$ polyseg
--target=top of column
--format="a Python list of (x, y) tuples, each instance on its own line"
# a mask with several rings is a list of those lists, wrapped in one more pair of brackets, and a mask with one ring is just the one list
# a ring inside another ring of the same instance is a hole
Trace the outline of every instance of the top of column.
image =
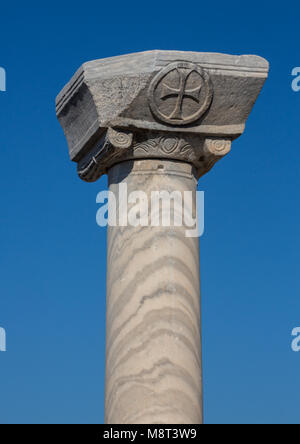
[[(67, 138), (71, 160), (79, 162), (79, 170), (83, 171), (96, 156), (102, 165), (91, 174), (82, 175), (84, 180), (94, 180), (121, 157), (127, 158), (144, 157), (135, 155), (133, 147), (145, 140), (161, 138), (159, 145), (165, 144), (165, 149), (160, 151), (158, 157), (164, 157), (161, 151), (165, 152), (167, 158), (172, 157), (171, 152), (175, 152), (174, 158), (183, 158), (176, 156), (176, 150), (181, 152), (185, 142), (191, 146), (198, 144), (198, 151), (186, 158), (200, 170), (199, 176), (209, 169), (207, 164), (202, 171), (199, 161), (209, 150), (209, 155), (222, 155), (228, 152), (231, 141), (243, 133), (246, 120), (264, 83), (268, 73), (268, 62), (263, 58), (252, 55), (233, 56), (225, 54), (154, 50), (92, 61), (83, 64), (56, 98), (56, 112)], [(175, 138), (183, 140), (181, 148), (175, 148)], [(156, 153), (150, 149), (152, 158)], [(147, 148), (144, 153), (147, 158)], [(139, 146), (139, 151), (144, 150)]]

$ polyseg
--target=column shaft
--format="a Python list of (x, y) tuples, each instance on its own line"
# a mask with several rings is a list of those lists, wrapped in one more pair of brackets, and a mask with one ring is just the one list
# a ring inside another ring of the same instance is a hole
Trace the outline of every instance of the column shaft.
[[(202, 422), (202, 385), (201, 360), (200, 303), (199, 261), (199, 241), (197, 237), (186, 237), (186, 226), (176, 227), (131, 226), (108, 226), (107, 302), (106, 331), (106, 397), (105, 401), (106, 423), (135, 424), (141, 423), (156, 424), (185, 424)], [(133, 191), (140, 190), (146, 193), (150, 203), (152, 191), (192, 191), (195, 205), (195, 194), (197, 183), (193, 167), (187, 163), (169, 160), (148, 159), (122, 162), (109, 169), (109, 190), (113, 192), (118, 200), (119, 184), (127, 184), (128, 194)]]

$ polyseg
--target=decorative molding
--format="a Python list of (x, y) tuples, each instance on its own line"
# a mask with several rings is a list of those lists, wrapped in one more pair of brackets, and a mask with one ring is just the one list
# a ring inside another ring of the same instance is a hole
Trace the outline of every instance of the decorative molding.
[(114, 147), (119, 148), (129, 148), (132, 144), (133, 139), (133, 135), (131, 132), (119, 131), (118, 131), (113, 128), (108, 128), (107, 135), (107, 137), (109, 141)]
[(147, 158), (177, 160), (192, 164), (196, 169), (199, 177), (206, 173), (215, 163), (230, 151), (231, 143), (231, 139), (211, 138), (202, 138), (196, 135), (181, 133), (174, 133), (169, 135), (165, 132), (147, 131), (138, 131), (134, 133), (121, 129), (109, 128), (105, 135), (101, 139), (78, 163), (78, 173), (80, 178), (88, 182), (96, 181), (100, 176), (106, 173), (108, 169), (117, 163), (128, 160), (147, 159)]
[(231, 140), (229, 139), (215, 139), (207, 138), (205, 139), (204, 150), (205, 152), (217, 156), (223, 156), (230, 152), (231, 148)]
[(189, 137), (186, 135), (166, 136), (166, 132), (162, 134), (151, 134), (150, 138), (141, 142), (137, 141), (133, 144), (133, 153), (135, 158), (150, 157), (171, 158), (175, 160), (183, 160), (192, 163), (196, 162), (198, 157), (199, 145), (201, 145), (201, 139), (197, 138)]
[(131, 146), (133, 138), (133, 134), (126, 131), (120, 131), (113, 128), (109, 128), (104, 136), (90, 151), (90, 152), (79, 161), (77, 170), (80, 178), (85, 181), (90, 182), (96, 181), (101, 175), (105, 174), (107, 169), (125, 154), (126, 150)]

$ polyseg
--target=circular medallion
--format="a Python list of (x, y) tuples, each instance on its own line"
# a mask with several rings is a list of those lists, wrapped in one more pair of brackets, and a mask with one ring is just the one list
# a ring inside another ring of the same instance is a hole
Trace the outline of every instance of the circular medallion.
[(197, 65), (189, 62), (176, 62), (168, 65), (156, 74), (149, 87), (148, 94), (149, 105), (152, 112), (158, 119), (171, 125), (177, 126), (186, 125), (194, 122), (200, 118), (210, 106), (212, 100), (213, 92), (212, 85), (208, 73)]

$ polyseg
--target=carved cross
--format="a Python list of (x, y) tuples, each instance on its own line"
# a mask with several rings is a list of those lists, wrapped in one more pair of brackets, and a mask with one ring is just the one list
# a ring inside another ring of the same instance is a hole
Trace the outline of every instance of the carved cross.
[(164, 100), (170, 97), (177, 96), (176, 104), (174, 109), (169, 117), (170, 119), (183, 120), (182, 113), (182, 107), (183, 101), (185, 97), (191, 98), (199, 103), (199, 95), (202, 85), (202, 84), (192, 89), (186, 89), (186, 84), (189, 77), (194, 70), (192, 69), (188, 71), (183, 71), (176, 68), (179, 78), (179, 89), (171, 87), (165, 83), (163, 83), (163, 89), (160, 99)]

